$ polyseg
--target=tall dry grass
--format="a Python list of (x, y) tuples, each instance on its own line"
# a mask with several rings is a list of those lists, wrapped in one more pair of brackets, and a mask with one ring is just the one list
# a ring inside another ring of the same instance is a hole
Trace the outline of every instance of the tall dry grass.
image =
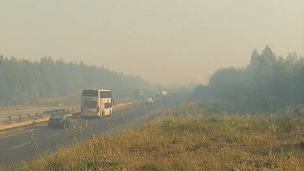
[(303, 131), (304, 121), (302, 117), (294, 115), (289, 115), (259, 114), (255, 115), (237, 114), (230, 114), (226, 112), (212, 113), (204, 111), (201, 103), (190, 102), (186, 102), (181, 105), (175, 107), (163, 113), (160, 117), (136, 127), (127, 126), (118, 127), (119, 133), (112, 133), (111, 129), (107, 135), (96, 131), (90, 139), (86, 141), (58, 146), (57, 151), (16, 165), (12, 165), (8, 167), (1, 166), (3, 170), (106, 170), (157, 170), (161, 171), (166, 170), (304, 170), (304, 154), (300, 147), (304, 137)]

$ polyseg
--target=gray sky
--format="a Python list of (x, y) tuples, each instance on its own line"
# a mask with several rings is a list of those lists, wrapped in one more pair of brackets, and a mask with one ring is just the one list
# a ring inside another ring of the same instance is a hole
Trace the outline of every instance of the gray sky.
[(295, 52), (303, 55), (304, 47), (303, 41), (304, 21), (304, 0), (298, 0), (152, 0), (130, 0), (126, 1), (118, 0), (92, 0), (88, 1), (78, 0), (28, 0), (24, 1), (18, 0), (0, 0), (0, 54), (9, 57), (23, 58), (36, 61), (45, 56), (50, 56), (54, 59), (63, 59), (67, 61), (83, 61), (87, 64), (103, 65), (111, 69), (124, 72), (126, 74), (136, 74), (151, 82), (172, 83), (206, 82), (208, 76), (220, 67), (239, 66), (246, 65), (249, 61), (251, 53), (254, 49), (261, 51), (267, 44), (278, 55), (286, 56), (287, 52)]

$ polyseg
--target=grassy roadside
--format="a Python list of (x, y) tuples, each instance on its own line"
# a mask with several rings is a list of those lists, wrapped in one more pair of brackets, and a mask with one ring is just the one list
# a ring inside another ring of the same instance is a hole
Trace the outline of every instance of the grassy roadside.
[(20, 112), (32, 110), (36, 110), (48, 108), (53, 107), (58, 107), (58, 105), (41, 105), (39, 106), (28, 106), (12, 107), (0, 107), (0, 116), (2, 112), (3, 113), (16, 112)]
[[(13, 106), (4, 106), (0, 107), (0, 113), (20, 112), (32, 110), (36, 110), (55, 107), (61, 107), (57, 104), (61, 103), (64, 105), (79, 104), (80, 95), (76, 93), (72, 94), (73, 95), (63, 97), (49, 98), (50, 99), (42, 98), (40, 100), (40, 104), (32, 105), (34, 104), (28, 105), (28, 104)], [(58, 100), (59, 99), (61, 100)]]
[(212, 113), (205, 111), (205, 107), (202, 103), (190, 102), (184, 102), (184, 103), (164, 112), (160, 117), (136, 127), (127, 126), (119, 129), (119, 133), (114, 134), (110, 132), (105, 136), (99, 136), (103, 133), (97, 133), (91, 137), (88, 141), (59, 146), (56, 152), (31, 160), (4, 168), (4, 165), (0, 166), (0, 170), (35, 170), (160, 170), (270, 170), (304, 170), (304, 153), (301, 149), (302, 144), (297, 143), (304, 141), (304, 121), (302, 117), (294, 115), (285, 115), (263, 114), (254, 115), (238, 114), (231, 114), (224, 112)]

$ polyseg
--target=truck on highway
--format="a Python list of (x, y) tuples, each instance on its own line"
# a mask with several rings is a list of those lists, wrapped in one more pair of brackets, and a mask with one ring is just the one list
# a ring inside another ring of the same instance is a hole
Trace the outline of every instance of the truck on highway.
[(162, 95), (160, 96), (167, 96), (167, 90), (161, 90), (160, 94)]
[(93, 116), (103, 117), (107, 115), (109, 115), (113, 113), (113, 109), (112, 107), (114, 103), (114, 100), (112, 96), (112, 92), (110, 90), (98, 89), (84, 89), (83, 91), (82, 89), (81, 100), (81, 111), (80, 116), (84, 117)]

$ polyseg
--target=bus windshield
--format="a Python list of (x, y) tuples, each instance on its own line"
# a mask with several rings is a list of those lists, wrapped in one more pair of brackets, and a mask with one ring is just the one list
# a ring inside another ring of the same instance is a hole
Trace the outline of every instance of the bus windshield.
[(110, 91), (100, 91), (100, 98), (112, 98), (111, 95)]
[(98, 97), (98, 91), (96, 90), (83, 90), (82, 95), (85, 96)]

